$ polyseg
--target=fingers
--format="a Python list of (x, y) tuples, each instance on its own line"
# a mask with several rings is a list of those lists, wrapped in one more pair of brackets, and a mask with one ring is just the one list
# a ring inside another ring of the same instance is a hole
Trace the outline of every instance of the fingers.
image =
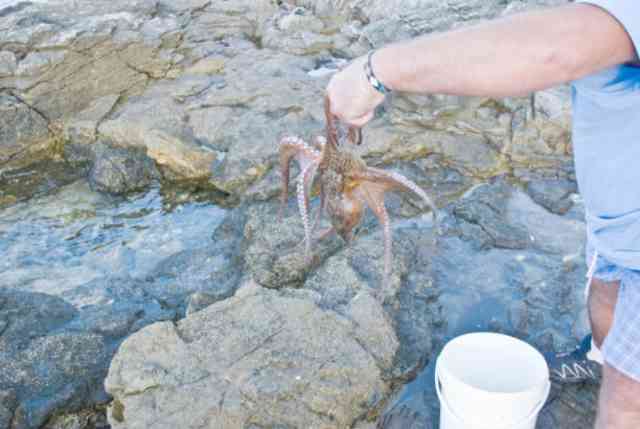
[(367, 124), (374, 116), (374, 111), (371, 111), (358, 118), (356, 118), (351, 120), (343, 119), (344, 121), (345, 122), (352, 126), (360, 128)]

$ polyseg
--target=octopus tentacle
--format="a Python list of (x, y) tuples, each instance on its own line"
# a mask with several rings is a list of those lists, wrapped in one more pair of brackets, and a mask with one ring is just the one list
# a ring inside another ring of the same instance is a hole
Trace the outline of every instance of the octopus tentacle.
[(391, 224), (389, 216), (384, 203), (384, 198), (385, 188), (379, 184), (371, 182), (360, 182), (355, 191), (358, 198), (362, 199), (369, 207), (377, 218), (383, 229), (384, 257), (384, 283), (388, 284), (391, 272), (392, 254), (392, 241)]
[(295, 136), (285, 136), (279, 141), (280, 165), (280, 169), (282, 184), (280, 199), (279, 219), (283, 217), (289, 190), (289, 172), (291, 160), (295, 158), (299, 164), (300, 170), (304, 171), (310, 163), (315, 163), (319, 162), (321, 154), (309, 145), (303, 140)]
[(358, 172), (353, 175), (353, 179), (363, 181), (376, 183), (384, 188), (385, 191), (394, 190), (411, 191), (420, 197), (429, 207), (433, 211), (434, 219), (437, 231), (438, 227), (438, 212), (437, 208), (429, 196), (416, 184), (401, 174), (371, 167), (367, 167), (363, 172)]
[(318, 166), (318, 162), (312, 162), (304, 169), (298, 180), (297, 187), (297, 196), (298, 206), (303, 223), (305, 238), (304, 237), (305, 245), (305, 255), (308, 259), (311, 254), (311, 240), (312, 228), (309, 219), (309, 198), (310, 186)]
[(325, 210), (326, 202), (326, 195), (323, 188), (322, 184), (320, 184), (320, 202), (318, 211), (311, 229), (312, 229), (313, 232), (319, 224), (322, 218), (323, 211)]

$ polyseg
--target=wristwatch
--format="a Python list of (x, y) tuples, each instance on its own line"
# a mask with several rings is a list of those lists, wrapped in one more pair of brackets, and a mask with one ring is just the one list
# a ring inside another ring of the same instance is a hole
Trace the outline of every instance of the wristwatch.
[(391, 91), (391, 90), (384, 85), (375, 75), (373, 71), (371, 60), (375, 50), (372, 50), (368, 52), (367, 60), (364, 65), (364, 69), (367, 79), (374, 89), (381, 93), (385, 95)]

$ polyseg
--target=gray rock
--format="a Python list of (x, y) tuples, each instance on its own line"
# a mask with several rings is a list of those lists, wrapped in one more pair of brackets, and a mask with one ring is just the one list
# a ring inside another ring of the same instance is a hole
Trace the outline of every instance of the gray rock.
[[(524, 226), (505, 222), (506, 202), (511, 191), (508, 186), (498, 185), (493, 187), (481, 186), (473, 189), (470, 194), (456, 203), (453, 212), (460, 219), (472, 225), (471, 234), (482, 231), (480, 247), (496, 247), (514, 249), (523, 249), (529, 246), (531, 239)], [(477, 242), (478, 237), (464, 234), (471, 240)], [(477, 232), (474, 227), (480, 227)]]
[[(114, 398), (109, 414), (109, 420), (113, 428), (154, 426), (160, 428), (213, 426), (218, 427), (242, 427), (247, 425), (292, 427), (315, 426), (349, 427), (388, 393), (389, 387), (381, 378), (381, 370), (394, 352), (393, 346), (386, 349), (382, 356), (373, 356), (357, 339), (358, 333), (370, 336), (367, 330), (333, 312), (322, 310), (309, 294), (286, 294), (248, 285), (232, 298), (213, 305), (192, 315), (175, 325), (168, 322), (155, 324), (125, 340), (113, 361), (105, 385)], [(149, 407), (150, 401), (159, 404), (172, 404), (166, 407)]]
[(345, 52), (352, 41), (345, 33), (341, 32), (334, 22), (321, 20), (309, 9), (302, 7), (289, 7), (283, 6), (278, 14), (265, 23), (262, 40), (263, 46), (276, 50), (297, 55), (311, 55), (332, 52)]
[(153, 322), (173, 319), (176, 315), (175, 311), (167, 308), (163, 303), (148, 295), (144, 288), (146, 283), (125, 277), (108, 277), (100, 278), (69, 290), (61, 295), (78, 310), (78, 316), (65, 327), (74, 331), (89, 332), (101, 335), (110, 340), (117, 340)]
[(571, 194), (578, 192), (576, 182), (565, 180), (541, 180), (531, 182), (527, 184), (527, 191), (533, 200), (546, 208), (550, 211), (557, 214), (564, 214), (572, 207), (573, 202), (570, 198)]
[(38, 150), (32, 146), (45, 143), (48, 137), (48, 122), (46, 118), (23, 101), (11, 95), (0, 94), (0, 167), (10, 161), (26, 157), (26, 152)]
[(332, 237), (314, 245), (312, 249), (313, 254), (308, 262), (304, 255), (304, 249), (302, 223), (295, 207), (289, 207), (286, 211), (286, 217), (282, 220), (278, 220), (277, 215), (278, 208), (272, 203), (250, 206), (247, 211), (248, 219), (244, 230), (245, 262), (245, 269), (252, 279), (262, 286), (271, 288), (294, 287), (301, 287), (312, 270), (343, 246), (340, 239)]
[(589, 428), (594, 426), (596, 414), (598, 391), (599, 386), (592, 384), (579, 384), (575, 385), (553, 386), (547, 403), (539, 415), (536, 429), (547, 429), (579, 427)]
[(25, 58), (21, 60), (17, 68), (16, 73), (19, 76), (36, 76), (40, 73), (49, 69), (63, 60), (64, 56), (64, 52), (56, 51), (49, 52), (30, 52)]
[(185, 308), (192, 301), (189, 297), (196, 293), (201, 293), (214, 301), (218, 301), (232, 296), (236, 289), (240, 278), (241, 261), (236, 249), (225, 245), (212, 245), (200, 248), (186, 250), (175, 254), (159, 262), (156, 268), (151, 271), (152, 280), (144, 286), (147, 293), (155, 297), (166, 305), (184, 312)]
[(109, 142), (98, 142), (94, 148), (95, 159), (89, 175), (89, 180), (93, 190), (115, 194), (122, 194), (143, 189), (150, 185), (154, 179), (159, 178), (159, 174), (153, 161), (147, 156), (145, 148), (137, 148), (133, 147), (125, 148), (115, 146)]
[(509, 224), (525, 226), (528, 232), (532, 247), (553, 254), (561, 255), (567, 266), (577, 265), (571, 262), (577, 256), (583, 253), (583, 244), (586, 233), (584, 218), (584, 210), (579, 205), (574, 206), (573, 216), (566, 215), (561, 217), (549, 212), (532, 201), (525, 193), (517, 191), (512, 193), (506, 204), (505, 221)]
[(16, 70), (17, 66), (16, 58), (14, 53), (10, 51), (0, 51), (0, 78), (9, 76), (13, 75)]
[(36, 428), (43, 424), (50, 415), (61, 409), (85, 407), (97, 401), (105, 401), (102, 385), (110, 355), (102, 338), (98, 335), (75, 333), (60, 333), (34, 339), (27, 348), (12, 356), (1, 356), (3, 370), (0, 376), (0, 385), (7, 384), (11, 387), (19, 389), (19, 405), (14, 414), (14, 427), (19, 428)]
[(209, 78), (187, 78), (173, 82), (167, 82), (154, 86), (148, 94), (123, 107), (116, 116), (101, 123), (98, 129), (100, 134), (122, 147), (136, 146), (146, 148), (146, 152), (170, 177), (182, 179), (201, 180), (208, 178), (211, 173), (211, 164), (216, 158), (215, 152), (201, 145), (194, 137), (188, 122), (188, 116), (184, 108), (175, 98), (187, 97), (207, 89), (209, 84)]
[(106, 370), (113, 354), (113, 347), (124, 336), (151, 322), (173, 318), (176, 313), (162, 308), (160, 304), (149, 299), (138, 285), (121, 280), (110, 282), (94, 282), (67, 292), (67, 300), (45, 294), (24, 292), (7, 289), (0, 290), (0, 404), (0, 424), (10, 420), (15, 428), (38, 428), (53, 414), (90, 407), (108, 401), (103, 386)]
[(414, 395), (408, 400), (396, 402), (389, 410), (386, 410), (379, 420), (377, 428), (382, 429), (432, 429), (432, 423), (433, 419), (430, 413), (431, 408), (424, 401), (424, 392), (419, 392)]
[(63, 134), (66, 141), (65, 150), (67, 151), (69, 146), (86, 145), (93, 143), (97, 137), (97, 129), (100, 123), (113, 109), (118, 99), (117, 95), (109, 95), (92, 101), (88, 108), (82, 111), (64, 124)]
[(28, 293), (2, 288), (0, 292), (0, 320), (6, 323), (0, 337), (0, 349), (5, 353), (16, 353), (24, 348), (33, 340), (44, 336), (49, 332), (57, 329), (75, 317), (77, 313), (74, 307), (67, 302), (57, 297), (40, 293)]

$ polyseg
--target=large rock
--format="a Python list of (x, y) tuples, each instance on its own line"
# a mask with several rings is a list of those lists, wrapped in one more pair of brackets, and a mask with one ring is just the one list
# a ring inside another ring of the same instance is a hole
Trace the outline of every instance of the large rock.
[(374, 329), (358, 323), (376, 315), (375, 321), (384, 322), (381, 309), (365, 292), (353, 305), (350, 319), (319, 307), (312, 293), (282, 293), (262, 288), (254, 284), (243, 287), (236, 296), (192, 315), (175, 325), (169, 322), (152, 325), (127, 339), (114, 359), (105, 385), (114, 398), (108, 414), (112, 428), (241, 427), (252, 425), (266, 427), (350, 427), (386, 396), (390, 387), (382, 380), (382, 373), (387, 369), (397, 343), (393, 334), (382, 324)]
[[(432, 286), (430, 257), (433, 250), (433, 231), (430, 221), (421, 220), (399, 224), (394, 231), (394, 251), (393, 270), (388, 284), (383, 284), (383, 242), (379, 226), (371, 214), (367, 215), (352, 244), (348, 245), (334, 235), (313, 243), (311, 260), (306, 260), (302, 243), (303, 231), (299, 216), (292, 208), (288, 209), (286, 218), (280, 221), (277, 217), (277, 207), (272, 204), (262, 204), (249, 207), (247, 223), (244, 228), (245, 271), (257, 283), (270, 288), (290, 287), (310, 289), (318, 293), (323, 307), (332, 309), (341, 315), (363, 290), (380, 299), (400, 343), (400, 347), (387, 377), (396, 379), (407, 378), (423, 366), (431, 351), (431, 332), (435, 317), (432, 307), (437, 296)], [(326, 220), (317, 230), (328, 227)]]

